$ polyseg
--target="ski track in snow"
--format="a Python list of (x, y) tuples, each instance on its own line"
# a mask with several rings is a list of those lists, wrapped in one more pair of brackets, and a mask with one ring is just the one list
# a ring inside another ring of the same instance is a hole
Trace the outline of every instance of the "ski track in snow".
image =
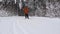
[(25, 19), (25, 18), (21, 16), (22, 17), (0, 17), (0, 34), (60, 34), (60, 19), (58, 18), (53, 18), (41, 17), (30, 17), (30, 19)]

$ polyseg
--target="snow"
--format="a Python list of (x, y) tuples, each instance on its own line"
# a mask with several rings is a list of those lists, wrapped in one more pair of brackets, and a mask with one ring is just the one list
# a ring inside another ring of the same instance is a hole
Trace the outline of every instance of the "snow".
[(24, 16), (19, 17), (17, 16), (15, 17), (0, 17), (0, 34), (60, 34), (60, 18), (53, 18), (41, 17), (30, 17), (30, 19), (25, 19)]

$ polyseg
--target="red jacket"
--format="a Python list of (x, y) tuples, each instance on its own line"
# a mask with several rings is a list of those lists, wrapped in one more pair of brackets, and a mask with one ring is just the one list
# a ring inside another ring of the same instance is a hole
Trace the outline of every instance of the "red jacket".
[(25, 14), (28, 14), (29, 10), (28, 7), (24, 7), (23, 10)]

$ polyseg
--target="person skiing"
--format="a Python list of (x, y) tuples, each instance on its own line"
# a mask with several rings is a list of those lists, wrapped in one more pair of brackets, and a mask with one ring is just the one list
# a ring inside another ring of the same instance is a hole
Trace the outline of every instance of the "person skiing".
[(29, 18), (28, 14), (29, 10), (27, 6), (26, 5), (23, 9), (25, 16), (25, 18), (28, 18), (29, 20)]

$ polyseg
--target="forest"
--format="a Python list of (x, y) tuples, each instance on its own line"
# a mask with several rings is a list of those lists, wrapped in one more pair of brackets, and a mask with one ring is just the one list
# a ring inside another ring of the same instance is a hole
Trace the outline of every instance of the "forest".
[[(3, 0), (2, 3), (0, 1), (0, 10), (5, 10), (1, 12), (3, 13), (0, 12), (0, 14), (3, 14), (3, 17), (5, 13), (6, 15), (6, 12), (8, 16), (15, 16), (13, 15), (17, 16), (16, 15), (20, 16), (24, 16), (23, 9), (22, 11), (23, 8), (20, 9), (20, 4), (22, 8), (23, 7), (26, 6), (24, 5), (28, 6), (29, 10), (29, 16), (33, 16), (46, 17), (60, 17), (60, 0)], [(2, 15), (0, 15), (1, 17)], [(4, 11), (5, 11), (5, 12), (4, 13)]]

